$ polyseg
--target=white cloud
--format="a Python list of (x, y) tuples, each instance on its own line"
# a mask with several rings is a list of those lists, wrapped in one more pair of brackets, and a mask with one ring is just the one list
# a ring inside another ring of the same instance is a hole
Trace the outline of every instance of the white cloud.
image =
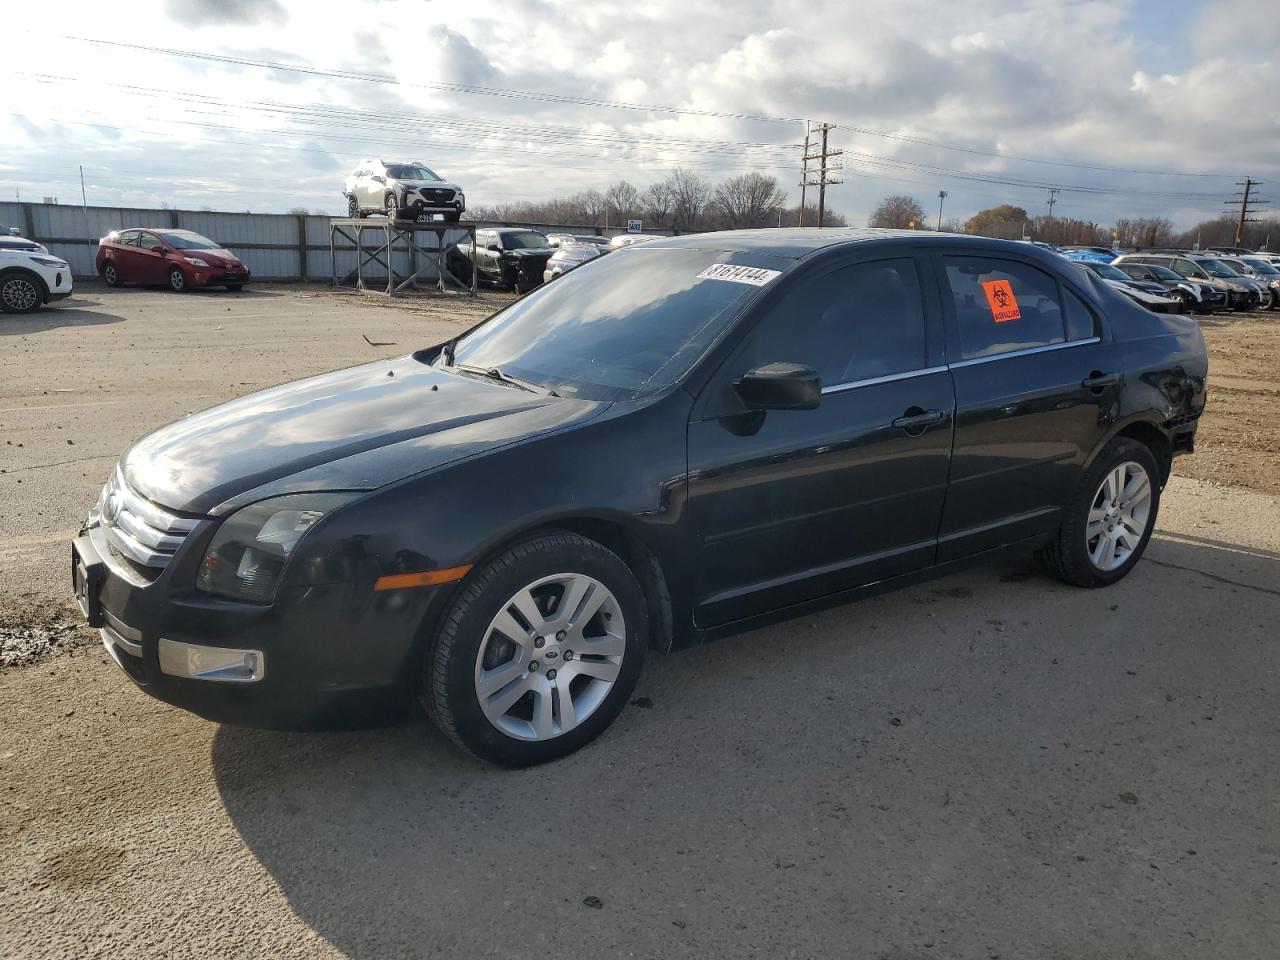
[[(830, 192), (834, 207), (860, 217), (885, 193), (906, 191), (926, 199), (947, 188), (949, 216), (1007, 201), (1038, 210), (1043, 190), (942, 176), (942, 168), (978, 177), (1128, 189), (1129, 197), (1064, 191), (1055, 212), (1092, 217), (1172, 212), (1183, 222), (1220, 211), (1218, 199), (1146, 195), (1230, 192), (1234, 174), (1280, 178), (1280, 130), (1275, 103), (1280, 24), (1266, 0), (1216, 0), (1178, 24), (1160, 0), (977, 0), (939, 4), (930, 0), (794, 3), (743, 0), (731, 12), (681, 0), (650, 0), (642, 5), (440, 0), (280, 0), (165, 3), (170, 15), (132, 20), (97, 2), (67, 0), (58, 18), (79, 36), (394, 77), (400, 85), (359, 82), (242, 65), (185, 60), (66, 39), (30, 4), (8, 10), (11, 114), (0, 114), (0, 164), (25, 196), (78, 193), (77, 165), (84, 164), (92, 202), (278, 210), (297, 205), (339, 211), (341, 175), (362, 155), (419, 157), (465, 186), (473, 204), (507, 201), (602, 186), (622, 175), (642, 185), (679, 163), (715, 176), (752, 168), (776, 174), (794, 198), (797, 150), (658, 140), (799, 144), (802, 125), (568, 104), (514, 95), (477, 96), (432, 85), (457, 84), (678, 107), (718, 113), (812, 118), (840, 123), (832, 144), (847, 149), (845, 183)], [(1173, 39), (1185, 35), (1190, 58), (1148, 63), (1138, 41), (1155, 15)], [(991, 158), (989, 152), (1130, 169), (1225, 174), (1217, 178), (1136, 175)], [(967, 148), (969, 153), (855, 132), (854, 127)], [(906, 167), (854, 155), (854, 151), (917, 165)]]

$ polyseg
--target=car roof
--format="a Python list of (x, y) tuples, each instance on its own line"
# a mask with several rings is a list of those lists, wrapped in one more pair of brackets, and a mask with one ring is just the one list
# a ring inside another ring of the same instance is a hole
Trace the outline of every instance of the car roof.
[(645, 248), (700, 248), (732, 252), (753, 253), (793, 259), (799, 259), (817, 252), (840, 246), (876, 242), (899, 244), (924, 244), (941, 247), (959, 246), (967, 249), (1002, 250), (1042, 258), (1047, 262), (1061, 261), (1057, 254), (1035, 245), (963, 234), (919, 230), (846, 227), (830, 228), (771, 228), (727, 231), (657, 238), (646, 242)]

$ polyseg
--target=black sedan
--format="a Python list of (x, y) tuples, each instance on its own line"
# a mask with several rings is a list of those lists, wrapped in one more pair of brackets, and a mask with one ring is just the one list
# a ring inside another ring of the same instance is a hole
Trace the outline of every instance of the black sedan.
[(534, 230), (515, 228), (477, 229), (474, 244), (469, 241), (459, 244), (447, 257), (447, 269), (465, 285), (469, 285), (473, 269), (479, 282), (522, 293), (541, 284), (546, 266), (554, 251), (545, 235)]
[(986, 239), (867, 230), (771, 230), (659, 239), (588, 262), (453, 339), (410, 355), (326, 374), (237, 399), (158, 430), (127, 449), (72, 548), (73, 584), (86, 615), (121, 668), (146, 692), (215, 720), (280, 727), (345, 721), (419, 700), (447, 736), (482, 759), (519, 766), (564, 755), (596, 737), (624, 707), (646, 657), (944, 572), (1003, 550), (1036, 550), (1055, 575), (1081, 587), (1107, 587), (1129, 574), (1147, 546), (1174, 455), (1190, 452), (1205, 399), (1206, 351), (1195, 321), (1145, 311), (1092, 275), (1032, 246)]

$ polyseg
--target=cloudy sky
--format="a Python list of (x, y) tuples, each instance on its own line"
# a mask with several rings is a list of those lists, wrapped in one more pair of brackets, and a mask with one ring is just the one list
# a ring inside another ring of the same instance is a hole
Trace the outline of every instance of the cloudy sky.
[(641, 187), (679, 165), (715, 178), (751, 169), (773, 174), (795, 199), (805, 120), (832, 122), (831, 145), (843, 149), (843, 183), (830, 191), (830, 204), (859, 223), (886, 193), (908, 192), (936, 213), (938, 190), (947, 190), (947, 217), (1007, 201), (1043, 213), (1049, 185), (1061, 188), (1054, 213), (1111, 222), (1118, 216), (1169, 215), (1181, 226), (1218, 214), (1245, 174), (1280, 187), (1280, 19), (1271, 0), (839, 0), (745, 0), (725, 5), (649, 0), (643, 4), (546, 0), (161, 0), (123, 4), (67, 0), (52, 8), (32, 2), (6, 4), (5, 83), (0, 105), (0, 196), (80, 202), (79, 166), (83, 165), (88, 203), (277, 212), (296, 207), (340, 213), (342, 177), (364, 156), (420, 160), (465, 187), (471, 205), (544, 198), (627, 178)]

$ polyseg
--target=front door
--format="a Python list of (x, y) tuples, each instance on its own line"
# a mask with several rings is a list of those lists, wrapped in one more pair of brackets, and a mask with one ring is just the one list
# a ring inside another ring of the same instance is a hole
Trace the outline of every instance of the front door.
[(939, 540), (939, 562), (961, 557), (1053, 530), (1091, 452), (1101, 440), (1121, 386), (1119, 357), (1089, 305), (1066, 285), (1031, 263), (1009, 258), (974, 255), (936, 258), (946, 303), (948, 356), (956, 389), (956, 430), (950, 482)]
[[(721, 624), (924, 567), (933, 562), (952, 442), (953, 394), (950, 375), (942, 364), (941, 324), (924, 293), (917, 259), (907, 257), (838, 265), (817, 276), (799, 279), (773, 303), (703, 392), (689, 427), (689, 516), (699, 544), (695, 620), (703, 628)], [(824, 386), (820, 406), (813, 410), (744, 411), (731, 385), (750, 369), (773, 361), (805, 363), (819, 372)]]
[(138, 256), (139, 272), (139, 282), (154, 284), (167, 283), (169, 270), (168, 251), (163, 242), (154, 234), (143, 231), (140, 237)]

